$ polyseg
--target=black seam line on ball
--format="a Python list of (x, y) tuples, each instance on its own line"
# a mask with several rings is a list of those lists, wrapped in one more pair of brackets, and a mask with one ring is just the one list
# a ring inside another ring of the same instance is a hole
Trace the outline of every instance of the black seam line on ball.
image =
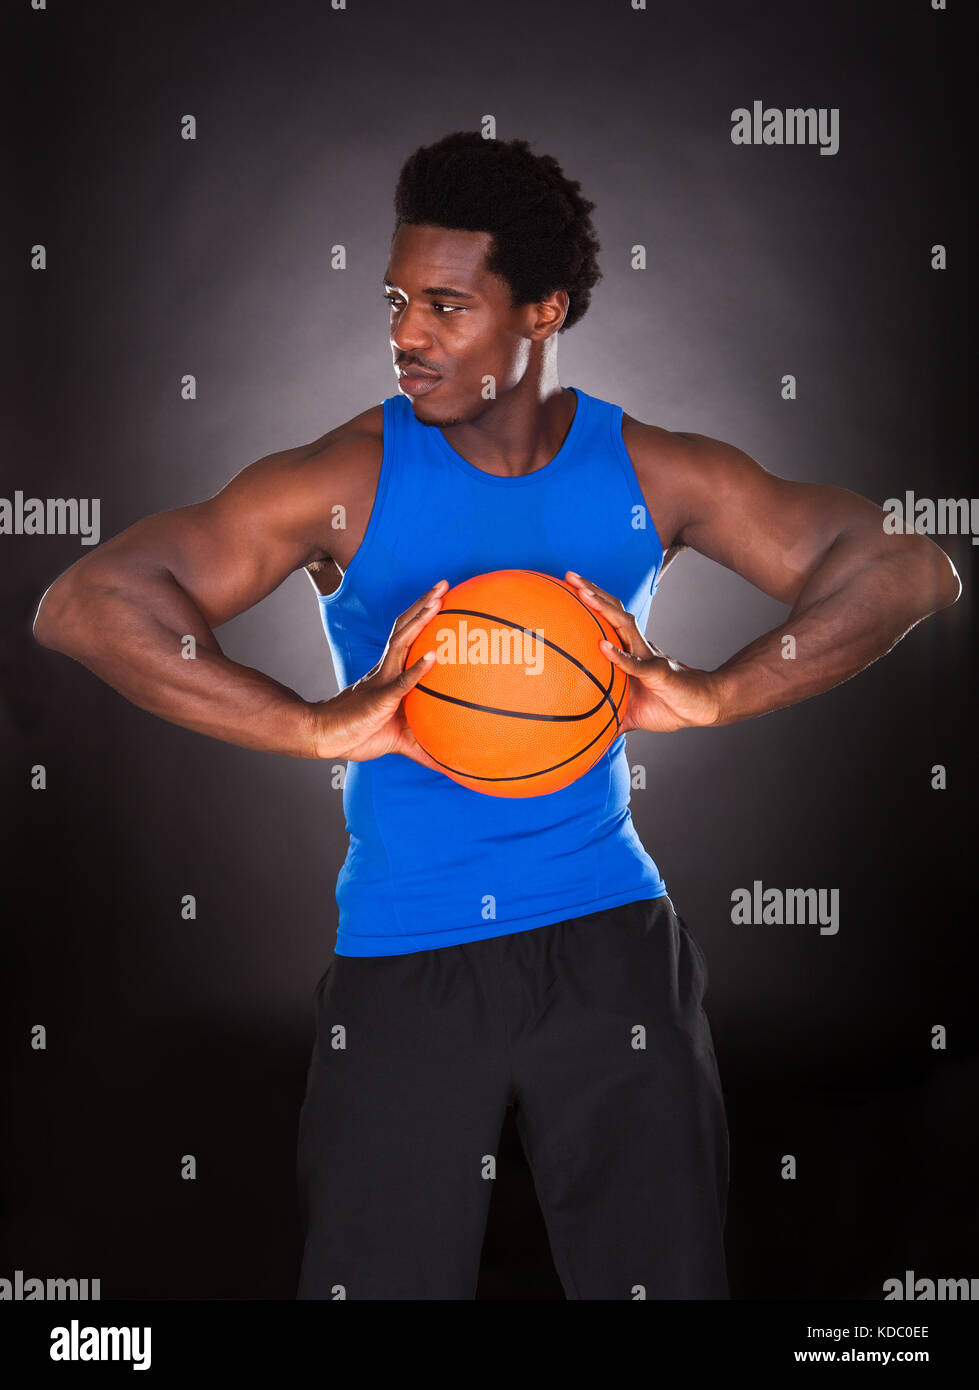
[[(474, 781), (506, 782), (538, 777), (557, 769), (579, 758), (605, 733), (612, 721), (610, 718), (604, 727), (585, 746), (570, 757), (548, 767), (524, 774), (520, 774), (504, 777), (492, 777), (467, 772), (444, 763), (437, 759), (419, 740), (419, 745), (441, 768)], [(618, 710), (616, 707), (614, 717), (618, 727)], [(623, 698), (625, 690), (623, 686)]]
[[(568, 583), (544, 572), (530, 570), (526, 572), (533, 574), (550, 582), (572, 596), (582, 609), (589, 615), (604, 638), (606, 637), (605, 629), (595, 613), (568, 584)], [(615, 707), (617, 730), (619, 726), (618, 711), (621, 705), (621, 699)], [(629, 678), (625, 676), (626, 684)]]
[(439, 617), (445, 614), (476, 616), (525, 633), (534, 637), (560, 654), (589, 678), (602, 694), (602, 700), (584, 715), (556, 716), (526, 714), (484, 706), (439, 693), (420, 684), (415, 688), (424, 689), (425, 693), (472, 708), (499, 714), (547, 720), (575, 720), (588, 717), (599, 709), (603, 702), (608, 702), (618, 723), (618, 713), (610, 696), (617, 668), (611, 662), (611, 675), (609, 685), (604, 687), (600, 681), (589, 669), (563, 648), (530, 629), (497, 615), (475, 610), (450, 608), (439, 610)]
[(605, 701), (601, 700), (589, 710), (578, 714), (551, 714), (515, 711), (481, 704), (434, 690), (419, 682), (414, 688), (432, 697), (476, 711), (514, 718), (547, 722), (579, 722), (591, 717), (601, 709)]
[(577, 602), (592, 619), (602, 633), (603, 639), (605, 635), (603, 627), (596, 614), (584, 602), (576, 591), (571, 588), (567, 583), (543, 572), (529, 570), (528, 572), (544, 579), (560, 588)]

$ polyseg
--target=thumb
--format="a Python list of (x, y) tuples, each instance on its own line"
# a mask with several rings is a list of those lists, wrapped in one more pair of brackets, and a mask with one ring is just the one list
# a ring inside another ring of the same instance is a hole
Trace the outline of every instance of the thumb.
[(434, 662), (436, 654), (434, 649), (425, 653), (409, 666), (405, 667), (398, 675), (394, 677), (384, 691), (385, 695), (389, 694), (395, 697), (395, 703), (399, 702), (403, 697), (428, 671)]

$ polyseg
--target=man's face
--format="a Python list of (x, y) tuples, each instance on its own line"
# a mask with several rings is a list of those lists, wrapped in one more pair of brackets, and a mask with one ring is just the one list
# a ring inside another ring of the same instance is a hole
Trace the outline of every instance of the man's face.
[(515, 386), (526, 371), (531, 349), (530, 331), (538, 317), (535, 305), (511, 307), (508, 283), (485, 271), (485, 260), (493, 245), (490, 233), (402, 224), (394, 236), (385, 277), (385, 292), (391, 303), (390, 340), (400, 391), (411, 399), (415, 417), (424, 424), (445, 426), (478, 417), (493, 401), (484, 394), (486, 376), (494, 378), (496, 397)]

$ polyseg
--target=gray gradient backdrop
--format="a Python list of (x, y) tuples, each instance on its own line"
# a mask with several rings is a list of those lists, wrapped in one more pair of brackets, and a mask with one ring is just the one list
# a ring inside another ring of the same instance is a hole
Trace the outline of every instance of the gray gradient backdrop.
[[(13, 260), (37, 240), (48, 245), (49, 270), (12, 276), (21, 315), (6, 380), (17, 394), (5, 428), (4, 495), (101, 496), (103, 540), (144, 515), (208, 496), (254, 458), (308, 441), (395, 391), (380, 283), (392, 229), (392, 185), (415, 146), (495, 114), (500, 139), (518, 135), (556, 156), (596, 203), (604, 275), (585, 320), (560, 340), (560, 377), (652, 424), (724, 438), (784, 477), (846, 486), (880, 503), (890, 495), (967, 496), (965, 239), (956, 143), (958, 18), (915, 4), (612, 3), (374, 4), (128, 4), (112, 2), (16, 18), (9, 35), (33, 106), (20, 142)], [(29, 625), (43, 588), (84, 550), (71, 537), (2, 538), (6, 802), (15, 824), (2, 1049), (8, 1094), (0, 1270), (102, 1276), (104, 1297), (291, 1297), (299, 1261), (291, 1161), (312, 1033), (311, 992), (336, 938), (335, 879), (346, 848), (341, 802), (328, 768), (221, 745), (143, 714), (76, 664), (32, 644)], [(710, 963), (708, 1006), (728, 1102), (733, 1158), (728, 1244), (735, 1297), (880, 1297), (881, 1280), (910, 1268), (940, 1276), (979, 1275), (969, 1171), (975, 1163), (974, 899), (969, 885), (974, 550), (966, 538), (940, 538), (963, 578), (964, 596), (856, 679), (810, 702), (723, 730), (629, 736), (629, 761), (647, 766), (648, 789), (633, 794), (634, 822)], [(653, 602), (650, 638), (684, 662), (711, 668), (782, 619), (785, 609), (711, 561), (683, 553)], [(316, 699), (336, 688), (311, 582), (301, 573), (217, 634), (225, 651)], [(520, 1154), (506, 1131), (480, 1297), (560, 1298)], [(840, 107), (840, 151), (733, 146), (729, 113), (757, 98), (767, 105)], [(731, 926), (730, 892), (758, 878), (766, 885), (839, 887), (841, 930)], [(33, 1054), (25, 1040), (36, 1022), (49, 1028), (48, 1052)], [(951, 245), (949, 272), (929, 269), (934, 241)], [(179, 1181), (179, 1156), (198, 1154), (200, 1181)], [(779, 1179), (781, 1154), (798, 1155), (800, 1181)], [(930, 768), (948, 765), (950, 791), (930, 791)], [(949, 1052), (930, 1051), (933, 1024), (949, 1026)], [(28, 790), (29, 767), (47, 766), (48, 791)], [(198, 895), (197, 922), (179, 919), (182, 894)], [(783, 373), (798, 377), (798, 401), (779, 398)], [(197, 376), (198, 400), (180, 400), (182, 374)], [(197, 116), (197, 141), (178, 138), (183, 114)], [(329, 269), (332, 244), (347, 246), (348, 269)], [(634, 243), (647, 246), (648, 270), (629, 269)]]

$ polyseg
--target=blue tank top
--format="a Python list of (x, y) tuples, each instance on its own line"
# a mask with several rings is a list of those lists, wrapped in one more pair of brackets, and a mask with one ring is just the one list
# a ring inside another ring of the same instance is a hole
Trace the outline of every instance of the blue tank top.
[[(623, 734), (594, 766), (565, 789), (536, 797), (500, 798), (472, 790), (398, 753), (347, 765), (342, 801), (350, 844), (335, 886), (339, 915), (336, 953), (351, 956), (399, 955), (519, 932), (624, 903), (666, 895), (666, 885), (636, 832), (629, 809), (631, 780)], [(494, 476), (472, 464), (451, 446), (439, 428), (417, 422), (409, 398), (399, 394), (383, 401), (383, 460), (366, 534), (335, 591), (318, 599), (340, 689), (358, 679), (379, 661), (396, 617), (442, 577), (452, 586), (471, 576), (506, 568), (528, 568), (561, 577), (571, 568), (621, 599), (644, 631), (663, 560), (663, 546), (647, 510), (621, 431), (622, 409), (575, 388), (576, 412), (560, 451), (546, 465), (518, 478)]]

